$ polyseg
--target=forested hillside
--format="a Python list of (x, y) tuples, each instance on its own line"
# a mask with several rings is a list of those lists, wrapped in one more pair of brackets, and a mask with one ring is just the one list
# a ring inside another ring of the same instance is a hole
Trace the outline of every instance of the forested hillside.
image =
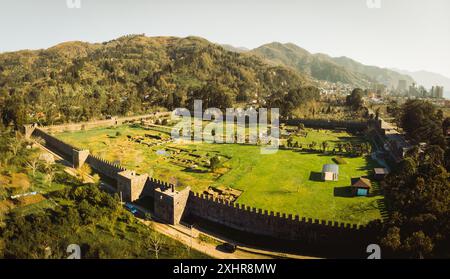
[(284, 44), (276, 42), (269, 44), (263, 45), (249, 52), (274, 63), (277, 65), (284, 65), (292, 68), (300, 73), (307, 74), (318, 80), (323, 80), (331, 82), (340, 82), (352, 85), (356, 87), (368, 87), (372, 83), (378, 83), (383, 84), (390, 88), (393, 86), (396, 88), (400, 79), (406, 80), (409, 85), (415, 81), (409, 76), (401, 74), (392, 70), (380, 68), (380, 67), (364, 65), (347, 57), (333, 57), (323, 54), (313, 54), (295, 44), (289, 43)]
[(351, 71), (359, 73), (367, 76), (371, 79), (377, 82), (385, 85), (389, 88), (397, 88), (399, 80), (405, 80), (408, 86), (415, 82), (413, 78), (409, 75), (397, 72), (386, 68), (382, 68), (374, 66), (365, 65), (349, 58), (344, 56), (341, 57), (327, 57), (337, 64)]
[(368, 77), (351, 72), (327, 59), (312, 54), (302, 48), (290, 43), (284, 44), (275, 42), (261, 46), (251, 51), (251, 53), (273, 62), (277, 65), (284, 65), (292, 68), (301, 73), (305, 73), (318, 80), (324, 80), (332, 82), (341, 82), (349, 84), (354, 84), (358, 86), (368, 86), (369, 84)]
[[(199, 37), (178, 38), (174, 37), (146, 37), (142, 35), (131, 35), (100, 44), (92, 44), (80, 42), (66, 42), (45, 50), (31, 51), (27, 50), (0, 54), (0, 106), (3, 123), (19, 125), (25, 122), (35, 121), (44, 124), (72, 121), (80, 121), (112, 115), (138, 114), (157, 107), (164, 107), (168, 109), (187, 106), (193, 98), (208, 98), (214, 101), (209, 105), (223, 108), (239, 102), (248, 102), (256, 99), (264, 105), (273, 92), (282, 92), (287, 96), (289, 90), (298, 90), (309, 82), (305, 77), (288, 68), (269, 65), (259, 58), (228, 51)], [(305, 101), (309, 96), (300, 100)]]

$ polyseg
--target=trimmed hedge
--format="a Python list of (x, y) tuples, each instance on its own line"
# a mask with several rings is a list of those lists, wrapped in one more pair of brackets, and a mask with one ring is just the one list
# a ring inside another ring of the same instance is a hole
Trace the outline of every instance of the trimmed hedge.
[(344, 158), (340, 157), (337, 157), (333, 158), (333, 161), (336, 163), (341, 165), (342, 164), (347, 164), (347, 162)]

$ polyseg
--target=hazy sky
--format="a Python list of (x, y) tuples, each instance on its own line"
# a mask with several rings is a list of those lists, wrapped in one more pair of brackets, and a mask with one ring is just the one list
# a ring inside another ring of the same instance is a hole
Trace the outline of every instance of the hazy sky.
[[(183, 36), (194, 35), (200, 36), (214, 42), (224, 43), (251, 48), (273, 41), (292, 42), (312, 52), (321, 52), (336, 56), (347, 56), (367, 64), (411, 70), (426, 70), (440, 73), (450, 77), (450, 0), (380, 0), (381, 8), (369, 8), (366, 0), (221, 0), (81, 0), (81, 8), (68, 8), (67, 0), (0, 0), (0, 52), (13, 50), (45, 48), (64, 41), (75, 40), (94, 42), (107, 41), (126, 34), (144, 33), (148, 36), (163, 35)], [(379, 0), (368, 0), (373, 3)]]

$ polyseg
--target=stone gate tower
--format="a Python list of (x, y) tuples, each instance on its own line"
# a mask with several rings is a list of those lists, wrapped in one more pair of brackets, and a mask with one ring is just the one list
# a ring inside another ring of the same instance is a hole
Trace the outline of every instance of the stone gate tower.
[(178, 224), (183, 216), (185, 209), (189, 196), (190, 191), (190, 187), (186, 187), (186, 188), (180, 191), (175, 191), (174, 185), (170, 185), (167, 189), (156, 188), (154, 194), (154, 212), (155, 216), (164, 221), (168, 223), (173, 225)]
[(148, 178), (148, 174), (143, 174), (139, 175), (134, 171), (128, 170), (117, 173), (117, 189), (118, 193), (122, 195), (122, 200), (126, 202), (132, 202), (139, 199)]

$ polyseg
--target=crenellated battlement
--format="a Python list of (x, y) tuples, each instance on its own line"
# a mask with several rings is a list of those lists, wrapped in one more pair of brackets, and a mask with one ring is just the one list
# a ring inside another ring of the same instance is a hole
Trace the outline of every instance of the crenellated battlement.
[(55, 125), (51, 125), (40, 128), (47, 132), (51, 133), (68, 132), (93, 129), (96, 128), (120, 125), (124, 123), (129, 122), (139, 121), (151, 118), (156, 118), (169, 116), (169, 112), (157, 112), (150, 114), (143, 115), (124, 117), (112, 117), (109, 119), (97, 120), (87, 121), (89, 122), (68, 123)]
[(318, 119), (310, 119), (304, 118), (302, 119), (291, 119), (287, 121), (286, 125), (298, 126), (299, 124), (303, 124), (307, 127), (316, 128), (325, 128), (327, 129), (342, 128), (358, 130), (363, 130), (367, 128), (369, 124), (369, 121), (347, 120), (340, 120)]
[[(276, 212), (248, 206), (238, 203), (233, 203), (226, 200), (215, 198), (201, 193), (191, 192), (189, 205), (193, 205), (190, 209), (195, 214), (208, 219), (208, 214), (215, 212), (219, 212), (223, 221), (228, 219), (228, 222), (239, 221), (248, 217), (250, 225), (255, 220), (260, 220), (264, 224), (270, 224), (268, 223), (278, 224), (278, 226), (300, 226), (321, 227), (329, 229), (352, 231), (357, 231), (365, 227), (356, 224), (342, 223), (329, 220), (323, 220), (301, 217), (298, 215), (288, 214), (280, 212)], [(239, 227), (244, 229), (245, 225), (240, 224)]]

